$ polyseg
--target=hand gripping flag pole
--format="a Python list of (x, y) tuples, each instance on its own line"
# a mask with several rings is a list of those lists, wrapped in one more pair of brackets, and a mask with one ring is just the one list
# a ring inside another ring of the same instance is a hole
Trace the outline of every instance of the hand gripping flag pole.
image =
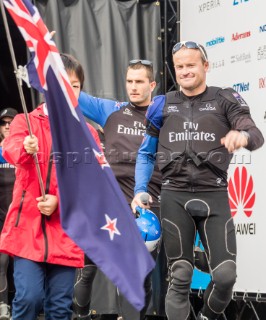
[[(24, 94), (22, 88), (23, 69), (21, 66), (17, 67), (17, 63), (16, 60), (12, 41), (8, 24), (4, 6), (3, 1), (4, 0), (0, 0), (1, 2), (1, 10), (5, 29), (9, 48), (11, 56), (12, 64), (13, 64), (14, 72), (16, 75), (16, 79), (19, 93), (22, 105), (23, 111), (25, 115), (27, 125), (30, 136), (32, 137), (32, 131), (31, 126), (28, 115)], [(37, 171), (37, 174), (39, 182), (41, 192), (43, 199), (44, 201), (45, 199), (45, 191), (43, 181), (41, 175), (40, 168), (37, 155), (35, 152), (33, 155)]]

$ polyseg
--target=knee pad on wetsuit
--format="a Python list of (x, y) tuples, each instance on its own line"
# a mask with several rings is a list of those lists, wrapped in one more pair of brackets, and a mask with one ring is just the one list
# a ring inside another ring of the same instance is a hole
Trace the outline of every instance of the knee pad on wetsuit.
[(92, 282), (95, 276), (97, 271), (97, 267), (94, 265), (85, 265), (83, 269), (81, 271), (81, 277), (83, 280), (87, 280), (91, 282)]
[(193, 271), (193, 267), (191, 263), (185, 260), (179, 260), (175, 261), (171, 267), (171, 280), (166, 297), (166, 302), (165, 306), (166, 312), (168, 319), (176, 319), (177, 314), (180, 319), (189, 319), (190, 310), (189, 295), (190, 285), (192, 277)]
[(185, 293), (189, 290), (192, 277), (193, 273), (193, 267), (190, 262), (189, 262), (185, 260), (179, 260), (175, 262), (174, 262), (172, 266), (171, 267), (171, 285), (172, 285), (179, 288), (179, 291), (185, 291), (181, 293)]
[(216, 287), (223, 291), (231, 290), (233, 287), (235, 283), (236, 279), (236, 264), (234, 261), (228, 260), (219, 265), (217, 268), (215, 268), (212, 274), (212, 279)]
[[(203, 308), (203, 312), (206, 316), (207, 314), (213, 315), (207, 317), (213, 318), (214, 313), (216, 316), (224, 311), (230, 301), (232, 297), (232, 292), (234, 284), (236, 280), (236, 263), (231, 260), (227, 260), (214, 269), (212, 273), (212, 283), (214, 284), (209, 292), (206, 296), (204, 295), (205, 306)], [(206, 289), (205, 294), (209, 291)]]

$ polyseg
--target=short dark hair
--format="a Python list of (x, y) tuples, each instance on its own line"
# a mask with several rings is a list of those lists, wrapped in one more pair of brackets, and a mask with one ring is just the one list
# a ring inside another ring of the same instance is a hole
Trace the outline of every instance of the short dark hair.
[(62, 53), (60, 55), (63, 62), (65, 68), (67, 72), (74, 72), (78, 78), (80, 82), (81, 86), (81, 90), (83, 88), (85, 76), (84, 78), (84, 71), (82, 66), (78, 60), (71, 55), (70, 54)]
[(145, 69), (147, 73), (147, 76), (150, 82), (156, 81), (155, 80), (153, 72), (153, 66), (151, 65), (145, 65), (140, 62), (137, 63), (128, 65), (127, 72), (130, 69), (136, 70), (141, 69)]

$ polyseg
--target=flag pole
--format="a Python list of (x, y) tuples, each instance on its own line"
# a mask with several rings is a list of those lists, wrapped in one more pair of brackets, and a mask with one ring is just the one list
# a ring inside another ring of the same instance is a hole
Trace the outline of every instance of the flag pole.
[[(23, 111), (25, 115), (27, 125), (29, 133), (31, 137), (33, 136), (30, 122), (26, 105), (24, 94), (22, 88), (22, 80), (18, 78), (17, 73), (17, 69), (18, 71), (15, 55), (12, 41), (8, 24), (4, 6), (3, 1), (4, 0), (0, 0), (1, 2), (1, 8), (3, 20), (7, 38), (9, 50), (10, 50), (11, 58), (14, 70), (14, 72), (16, 75), (16, 79), (19, 93), (22, 105)], [(45, 200), (45, 191), (38, 160), (37, 153), (34, 153), (33, 156), (35, 163), (36, 166), (39, 183), (43, 200)]]

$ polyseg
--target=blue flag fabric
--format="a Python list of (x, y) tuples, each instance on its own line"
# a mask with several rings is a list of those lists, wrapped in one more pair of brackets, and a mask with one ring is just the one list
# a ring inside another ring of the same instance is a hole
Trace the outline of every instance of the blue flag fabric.
[(49, 32), (41, 19), (37, 10), (28, 0), (4, 0), (4, 4), (19, 28), (31, 52), (36, 71), (29, 73), (33, 84), (38, 80), (36, 86), (42, 86), (48, 108), (53, 144), (53, 150), (60, 195), (60, 205), (62, 226), (66, 232), (75, 242), (94, 262), (136, 309), (141, 310), (145, 303), (144, 280), (154, 267), (154, 262), (141, 237), (134, 218), (123, 194), (104, 156), (100, 151), (90, 132), (80, 111), (59, 54)]

